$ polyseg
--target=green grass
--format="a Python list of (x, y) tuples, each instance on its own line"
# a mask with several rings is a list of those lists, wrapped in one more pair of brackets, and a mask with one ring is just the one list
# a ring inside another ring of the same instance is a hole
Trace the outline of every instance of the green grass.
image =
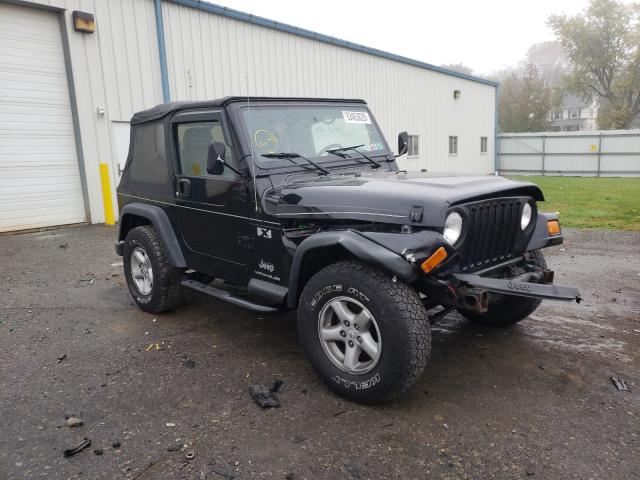
[(538, 176), (534, 177), (525, 176), (516, 178), (519, 180), (532, 182), (540, 186), (547, 201), (539, 205), (540, 211), (559, 212), (562, 226), (567, 227), (640, 231), (640, 178), (595, 178)]

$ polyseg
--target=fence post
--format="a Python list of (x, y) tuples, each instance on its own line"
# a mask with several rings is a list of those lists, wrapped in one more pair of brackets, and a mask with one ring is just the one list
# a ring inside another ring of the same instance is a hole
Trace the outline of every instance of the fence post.
[(542, 138), (542, 176), (545, 176), (545, 166), (546, 160), (545, 156), (546, 150), (546, 135), (543, 135)]
[(597, 177), (600, 177), (601, 173), (601, 157), (602, 137), (602, 132), (599, 132), (598, 152), (597, 161)]

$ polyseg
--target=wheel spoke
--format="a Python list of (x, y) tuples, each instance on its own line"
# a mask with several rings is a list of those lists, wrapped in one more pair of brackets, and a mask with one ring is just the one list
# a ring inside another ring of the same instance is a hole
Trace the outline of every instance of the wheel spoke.
[(369, 332), (366, 332), (361, 334), (362, 341), (359, 346), (367, 353), (372, 360), (375, 360), (379, 354), (378, 345), (373, 338)]
[(369, 325), (371, 321), (371, 316), (367, 310), (363, 310), (355, 316), (353, 320), (355, 325), (356, 323), (361, 331), (369, 331)]
[(340, 321), (341, 322), (349, 321), (350, 323), (352, 320), (354, 315), (346, 306), (342, 301), (336, 300), (330, 304), (331, 307)]
[(146, 258), (144, 254), (141, 250), (136, 250), (133, 255), (138, 263), (141, 265), (144, 265)]
[(337, 325), (335, 326), (326, 327), (322, 329), (322, 336), (323, 340), (328, 341), (344, 341), (343, 337), (339, 334), (342, 329), (342, 325)]
[(356, 370), (355, 369), (358, 363), (358, 357), (360, 352), (360, 348), (354, 345), (353, 347), (346, 346), (344, 359), (343, 363), (344, 367), (352, 370)]

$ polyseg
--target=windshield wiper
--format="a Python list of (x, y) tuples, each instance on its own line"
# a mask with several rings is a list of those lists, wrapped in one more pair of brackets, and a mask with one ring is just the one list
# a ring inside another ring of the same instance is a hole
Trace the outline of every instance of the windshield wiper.
[(364, 144), (360, 145), (349, 146), (347, 147), (336, 148), (325, 150), (329, 153), (336, 154), (337, 152), (352, 151), (358, 153), (377, 168), (379, 168), (381, 165), (370, 157), (365, 154), (357, 149), (364, 146)]
[(266, 158), (272, 158), (285, 159), (296, 165), (301, 165), (293, 160), (295, 158), (300, 158), (306, 161), (313, 166), (325, 174), (329, 174), (330, 172), (324, 168), (312, 161), (308, 158), (302, 155), (295, 153), (280, 152), (276, 153), (270, 153), (260, 155)]

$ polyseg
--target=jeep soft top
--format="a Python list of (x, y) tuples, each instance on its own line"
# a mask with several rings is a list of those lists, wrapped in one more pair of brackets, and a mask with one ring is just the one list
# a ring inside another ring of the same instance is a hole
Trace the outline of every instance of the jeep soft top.
[[(537, 211), (544, 195), (536, 185), (497, 177), (451, 176), (399, 170), (394, 156), (364, 100), (350, 99), (228, 97), (220, 100), (163, 104), (132, 116), (130, 151), (117, 194), (121, 215), (116, 251), (124, 257), (124, 269), (131, 294), (142, 310), (156, 313), (179, 307), (185, 287), (262, 314), (297, 308), (299, 339), (311, 364), (327, 385), (339, 394), (356, 401), (371, 403), (389, 400), (408, 388), (425, 369), (430, 350), (430, 324), (455, 309), (476, 323), (505, 326), (524, 320), (545, 299), (580, 301), (576, 288), (556, 286), (540, 249), (563, 242), (563, 236), (557, 215)], [(399, 156), (407, 152), (407, 133), (398, 135)]]

